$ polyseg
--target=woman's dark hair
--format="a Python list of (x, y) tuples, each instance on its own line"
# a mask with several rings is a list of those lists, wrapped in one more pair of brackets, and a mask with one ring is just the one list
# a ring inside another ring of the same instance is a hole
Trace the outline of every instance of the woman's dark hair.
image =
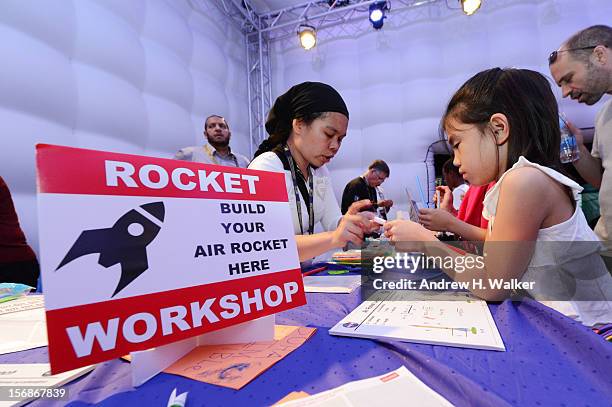
[(270, 137), (269, 137), (260, 144), (254, 155), (254, 158), (264, 153), (273, 149), (277, 146), (286, 144), (292, 130), (292, 122), (294, 118), (302, 121), (309, 126), (316, 118), (325, 118), (327, 112), (316, 112), (314, 113), (298, 114), (289, 121), (280, 121), (272, 132)]
[(493, 114), (500, 113), (506, 116), (509, 123), (508, 156), (506, 171), (516, 163), (521, 155), (532, 162), (562, 171), (560, 160), (560, 130), (557, 103), (546, 77), (535, 71), (525, 69), (505, 68), (507, 69), (495, 68), (480, 72), (464, 83), (451, 99), (441, 121), (440, 134), (443, 140), (451, 118), (461, 123), (477, 125), (483, 134), (489, 126), (489, 120)]
[(349, 117), (349, 113), (346, 105), (340, 94), (330, 85), (319, 82), (303, 82), (292, 87), (286, 92), (278, 97), (275, 101), (268, 114), (265, 125), (266, 131), (270, 136), (261, 143), (254, 157), (271, 150), (278, 146), (286, 143), (291, 134), (293, 119), (299, 119), (309, 126), (316, 118), (323, 118), (327, 112), (337, 112)]

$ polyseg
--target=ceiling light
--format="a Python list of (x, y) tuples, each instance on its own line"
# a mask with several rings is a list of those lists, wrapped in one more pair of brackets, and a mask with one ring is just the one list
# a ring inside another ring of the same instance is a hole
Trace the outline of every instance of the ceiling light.
[(300, 25), (298, 30), (298, 34), (301, 46), (306, 50), (312, 49), (316, 44), (316, 32), (315, 28), (309, 25)]
[(372, 3), (369, 7), (369, 20), (372, 24), (373, 28), (378, 29), (382, 28), (384, 21), (386, 17), (385, 12), (390, 9), (386, 1), (379, 1)]
[(468, 16), (473, 14), (480, 8), (481, 4), (481, 0), (458, 0), (460, 1), (463, 12)]

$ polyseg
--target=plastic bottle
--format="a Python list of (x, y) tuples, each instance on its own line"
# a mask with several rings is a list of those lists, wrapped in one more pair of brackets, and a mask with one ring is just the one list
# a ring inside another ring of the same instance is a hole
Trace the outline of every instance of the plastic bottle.
[(569, 163), (577, 161), (579, 158), (579, 149), (576, 140), (575, 136), (571, 133), (568, 127), (564, 118), (560, 114), (559, 118), (560, 132), (560, 161), (563, 163)]

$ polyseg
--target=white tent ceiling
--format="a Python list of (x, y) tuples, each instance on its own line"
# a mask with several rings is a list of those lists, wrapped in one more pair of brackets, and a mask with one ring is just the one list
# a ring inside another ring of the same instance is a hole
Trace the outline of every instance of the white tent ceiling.
[(265, 13), (277, 10), (306, 2), (303, 0), (253, 0), (249, 3), (253, 6), (257, 13)]
[[(438, 140), (438, 127), (441, 111), (454, 91), (467, 79), (478, 71), (496, 66), (529, 68), (550, 76), (546, 56), (572, 33), (593, 24), (606, 24), (612, 2), (608, 0), (486, 0), (477, 14), (468, 17), (461, 13), (457, 0), (422, 1), (393, 0), (391, 12), (382, 30), (373, 30), (364, 13), (356, 13), (350, 21), (334, 17), (326, 29), (318, 31), (318, 44), (312, 51), (306, 52), (298, 46), (294, 25), (288, 27), (286, 36), (283, 29), (276, 30), (272, 50), (272, 99), (296, 83), (308, 80), (322, 81), (331, 84), (343, 95), (351, 113), (348, 136), (341, 151), (330, 165), (335, 193), (339, 198), (347, 181), (360, 174), (373, 159), (384, 159), (391, 166), (393, 175), (385, 184), (385, 195), (396, 202), (394, 209), (406, 210), (407, 206), (405, 190), (409, 189), (413, 197), (418, 195), (419, 183), (429, 198), (434, 179), (431, 155), (427, 154), (428, 146)], [(579, 127), (592, 127), (595, 115), (600, 106), (584, 106), (561, 98), (557, 86), (552, 86), (562, 110)], [(279, 3), (272, 0), (259, 0), (259, 4), (251, 3), (255, 8), (265, 6), (278, 10)], [(283, 2), (282, 8), (290, 7), (290, 2)], [(313, 22), (313, 26), (321, 27), (321, 22)]]

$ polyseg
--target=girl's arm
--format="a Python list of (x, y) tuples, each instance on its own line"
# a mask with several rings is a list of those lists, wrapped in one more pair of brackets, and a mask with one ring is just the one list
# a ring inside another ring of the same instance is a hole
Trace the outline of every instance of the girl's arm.
[(550, 213), (553, 204), (560, 204), (553, 199), (552, 180), (540, 170), (533, 168), (522, 168), (511, 172), (504, 179), (501, 189), (492, 233), (487, 234), (484, 249), (484, 259), (468, 254), (461, 254), (447, 245), (432, 238), (428, 231), (420, 225), (411, 222), (399, 221), (388, 222), (385, 226), (388, 235), (395, 242), (414, 240), (423, 242), (423, 251), (429, 256), (451, 257), (456, 268), (443, 268), (444, 272), (456, 281), (467, 282), (472, 286), (473, 281), (483, 279), (483, 289), (473, 289), (474, 294), (486, 300), (495, 301), (503, 300), (510, 295), (510, 290), (494, 289), (489, 286), (488, 279), (502, 279), (506, 281), (513, 279), (520, 279), (526, 270), (534, 251), (536, 238), (544, 220)]
[(449, 231), (462, 237), (464, 240), (473, 241), (484, 241), (486, 238), (487, 230), (473, 225), (455, 218), (450, 224)]
[(460, 220), (448, 212), (442, 209), (423, 208), (419, 210), (419, 215), (420, 223), (428, 229), (434, 231), (448, 231), (460, 236), (465, 240), (476, 241), (485, 241), (486, 229), (475, 226)]

